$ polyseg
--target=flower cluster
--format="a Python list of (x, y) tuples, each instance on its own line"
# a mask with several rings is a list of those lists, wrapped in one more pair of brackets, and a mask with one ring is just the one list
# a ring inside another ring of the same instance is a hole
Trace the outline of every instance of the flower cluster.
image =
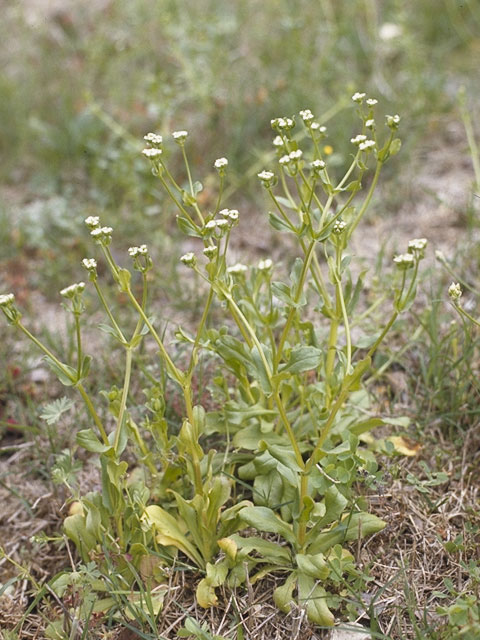
[(393, 261), (400, 269), (404, 270), (414, 266), (415, 260), (413, 254), (409, 253), (403, 253), (405, 254), (400, 254), (394, 257)]
[(6, 317), (8, 322), (11, 324), (15, 324), (20, 320), (21, 316), (15, 305), (15, 297), (13, 293), (9, 293), (0, 295), (0, 308)]
[(225, 170), (228, 165), (228, 159), (224, 157), (223, 157), (216, 159), (214, 163), (214, 167), (218, 170)]
[(92, 230), (90, 234), (94, 239), (96, 243), (104, 246), (108, 246), (111, 241), (113, 230), (113, 228), (108, 226), (101, 227), (97, 227)]
[(387, 126), (393, 131), (397, 130), (399, 126), (400, 120), (400, 116), (397, 114), (392, 116), (387, 114), (386, 118)]
[(162, 145), (163, 139), (161, 135), (153, 133), (149, 133), (144, 136), (144, 140), (153, 147), (158, 148)]
[(262, 183), (265, 188), (270, 188), (275, 185), (276, 181), (276, 178), (274, 173), (268, 170), (263, 170), (263, 171), (257, 174), (258, 178), (260, 179)]
[(460, 285), (461, 284), (452, 282), (450, 286), (449, 285), (448, 293), (451, 300), (455, 303), (457, 303), (462, 295), (462, 290)]
[(85, 286), (85, 282), (78, 282), (80, 283), (75, 283), (61, 290), (60, 293), (64, 298), (72, 299), (77, 296), (83, 293)]
[(308, 123), (314, 120), (314, 116), (310, 109), (304, 109), (299, 112), (302, 119), (305, 123)]
[(355, 92), (352, 96), (352, 100), (357, 103), (360, 104), (362, 103), (366, 95), (366, 93), (362, 92)]
[(130, 247), (128, 250), (129, 255), (133, 258), (134, 265), (134, 269), (143, 273), (145, 273), (153, 267), (153, 263), (149, 255), (147, 245), (143, 244), (139, 246)]
[(259, 262), (257, 268), (261, 271), (267, 271), (271, 269), (273, 265), (272, 259), (268, 258), (267, 259), (261, 260)]
[(172, 133), (172, 136), (177, 143), (180, 144), (184, 144), (185, 141), (188, 136), (188, 131), (184, 130), (180, 130)]
[(412, 239), (408, 244), (408, 252), (418, 256), (419, 258), (423, 258), (425, 249), (427, 245), (427, 238), (418, 238), (416, 239)]
[(197, 259), (194, 253), (193, 252), (189, 252), (181, 256), (180, 261), (186, 266), (190, 268), (194, 268), (195, 267), (197, 263)]
[(288, 117), (280, 117), (271, 120), (271, 125), (273, 129), (279, 132), (285, 132), (289, 131), (295, 127), (295, 119)]

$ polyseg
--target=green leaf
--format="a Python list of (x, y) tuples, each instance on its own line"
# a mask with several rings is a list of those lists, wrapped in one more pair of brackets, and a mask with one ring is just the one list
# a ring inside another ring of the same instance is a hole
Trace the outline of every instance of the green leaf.
[(282, 232), (295, 232), (294, 226), (281, 217), (271, 212), (270, 212), (268, 216), (269, 223), (271, 227), (277, 231)]
[(131, 279), (131, 275), (130, 271), (124, 268), (120, 268), (118, 271), (118, 283), (120, 290), (124, 292), (128, 291), (130, 285)]
[(239, 515), (244, 522), (258, 531), (276, 533), (292, 544), (295, 544), (296, 540), (290, 525), (280, 520), (270, 508), (264, 507), (246, 507), (239, 512)]
[(150, 505), (146, 507), (144, 516), (147, 521), (153, 525), (156, 530), (156, 539), (158, 543), (167, 546), (174, 546), (184, 553), (200, 567), (205, 566), (202, 557), (182, 532), (176, 519), (166, 511), (157, 505)]
[(335, 620), (333, 615), (329, 609), (326, 600), (327, 594), (324, 588), (315, 584), (314, 578), (299, 572), (298, 577), (298, 598), (300, 606), (305, 607), (307, 611), (307, 615), (310, 621), (321, 626), (328, 627), (333, 626)]
[(273, 542), (254, 536), (249, 536), (248, 539), (235, 534), (230, 537), (235, 543), (238, 548), (244, 550), (247, 554), (253, 551), (258, 552), (267, 562), (283, 566), (291, 566), (291, 554), (288, 548), (277, 543)]
[(90, 368), (90, 367), (92, 360), (92, 356), (86, 354), (83, 358), (81, 368), (81, 372), (80, 377), (85, 379), (88, 375)]
[(402, 145), (401, 139), (397, 138), (395, 138), (391, 143), (389, 148), (389, 152), (391, 156), (393, 156), (397, 154), (400, 150)]
[(289, 576), (284, 584), (278, 587), (274, 590), (273, 597), (275, 604), (282, 612), (287, 613), (291, 611), (293, 601), (294, 603), (293, 592), (297, 583), (297, 574), (294, 570)]
[(281, 366), (280, 369), (282, 372), (287, 371), (293, 374), (295, 374), (315, 369), (321, 364), (323, 354), (322, 350), (312, 346), (297, 346), (291, 349), (289, 358), (286, 364)]
[(94, 535), (87, 529), (85, 517), (83, 514), (75, 514), (64, 519), (63, 526), (66, 534), (74, 543), (85, 561), (89, 560), (88, 552), (96, 547), (97, 541)]
[(316, 554), (296, 554), (296, 562), (300, 573), (311, 577), (317, 580), (326, 580), (330, 572), (330, 569), (325, 560), (323, 553)]
[(201, 232), (200, 232), (198, 227), (191, 222), (188, 218), (181, 216), (177, 216), (176, 219), (177, 225), (182, 232), (189, 236), (194, 237), (201, 238), (202, 236)]
[(99, 439), (91, 428), (83, 430), (79, 431), (76, 436), (76, 440), (77, 444), (85, 449), (85, 450), (96, 453), (104, 453), (112, 448), (111, 446), (103, 444)]
[(40, 418), (46, 421), (48, 425), (56, 424), (63, 414), (68, 411), (74, 407), (73, 401), (64, 396), (46, 405), (44, 405), (42, 413), (40, 414)]
[(382, 530), (387, 524), (379, 518), (371, 514), (364, 512), (358, 512), (348, 516), (341, 522), (328, 531), (317, 535), (314, 541), (309, 547), (309, 552), (315, 554), (320, 552), (325, 553), (335, 545), (365, 537)]
[(62, 363), (62, 369), (52, 360), (46, 355), (43, 359), (49, 367), (55, 374), (61, 383), (65, 386), (73, 386), (77, 381), (77, 374), (76, 370), (71, 367), (67, 365)]

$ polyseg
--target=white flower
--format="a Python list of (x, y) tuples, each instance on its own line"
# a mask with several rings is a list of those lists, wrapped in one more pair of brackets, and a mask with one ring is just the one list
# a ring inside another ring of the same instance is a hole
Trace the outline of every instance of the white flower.
[(63, 297), (69, 298), (73, 298), (75, 296), (80, 294), (84, 291), (85, 287), (85, 282), (80, 282), (71, 285), (61, 290), (60, 293)]
[(457, 301), (462, 295), (462, 290), (460, 285), (461, 284), (452, 282), (450, 286), (449, 285), (448, 293), (452, 301)]
[(287, 130), (292, 129), (295, 125), (295, 123), (293, 119), (288, 117), (279, 117), (281, 118), (272, 119), (271, 122), (271, 126), (274, 128), (281, 130)]
[(229, 225), (229, 224), (228, 220), (224, 219), (214, 221), (216, 222), (216, 227), (221, 230), (226, 229)]
[(365, 140), (359, 144), (359, 149), (362, 151), (366, 151), (375, 147), (375, 143), (376, 144), (374, 140)]
[(299, 148), (298, 150), (297, 150), (290, 152), (289, 157), (292, 161), (298, 160), (302, 157), (303, 153)]
[(227, 272), (234, 275), (241, 274), (247, 271), (249, 269), (246, 265), (239, 263), (227, 268)]
[(217, 169), (221, 169), (226, 167), (228, 164), (228, 159), (224, 157), (223, 157), (216, 159), (214, 163), (214, 167)]
[(267, 258), (267, 259), (259, 261), (258, 265), (258, 269), (262, 271), (266, 271), (272, 268), (273, 264), (273, 261), (269, 258)]
[(326, 165), (324, 161), (319, 159), (316, 159), (310, 163), (310, 166), (315, 170), (320, 170), (324, 169)]
[(214, 220), (209, 220), (205, 225), (205, 229), (210, 230), (214, 230), (216, 227), (216, 221)]
[(162, 154), (162, 150), (157, 148), (145, 148), (142, 150), (142, 154), (146, 157), (150, 159), (153, 159), (158, 157)]
[(180, 130), (172, 133), (174, 140), (180, 143), (184, 142), (186, 139), (188, 135), (188, 131), (184, 130)]
[(15, 300), (15, 297), (13, 293), (8, 293), (10, 294), (4, 294), (0, 295), (0, 307), (4, 307), (9, 306), (13, 304)]
[(146, 255), (148, 254), (148, 250), (147, 246), (144, 244), (143, 245), (136, 247), (130, 247), (128, 250), (129, 255), (134, 258), (140, 255)]
[(425, 238), (416, 238), (418, 239), (413, 239), (408, 243), (408, 247), (409, 249), (421, 251), (425, 249), (427, 245), (427, 239)]
[(313, 130), (315, 130), (323, 134), (325, 134), (327, 130), (327, 129), (325, 126), (321, 125), (317, 122), (313, 122), (312, 124), (311, 122), (310, 128)]
[(277, 147), (283, 147), (285, 143), (284, 142), (283, 138), (281, 136), (277, 135), (274, 139), (273, 141), (273, 145)]
[(149, 143), (153, 145), (161, 145), (163, 141), (163, 139), (161, 135), (150, 132), (144, 136), (144, 140)]
[(98, 227), (92, 230), (90, 234), (98, 243), (103, 244), (109, 244), (111, 240), (111, 236), (113, 231), (112, 227), (105, 226), (103, 227)]
[(90, 216), (85, 219), (85, 223), (88, 228), (93, 229), (100, 225), (100, 220), (98, 216)]
[(366, 100), (366, 104), (371, 107), (376, 106), (374, 105), (378, 104), (378, 100), (374, 98), (370, 98)]
[(85, 269), (89, 271), (94, 271), (97, 267), (97, 262), (95, 259), (91, 258), (89, 259), (84, 259), (82, 260), (82, 264)]
[(386, 115), (386, 119), (387, 125), (390, 129), (395, 130), (397, 129), (400, 122), (400, 115), (396, 114), (392, 116), (390, 115)]
[(352, 96), (352, 100), (357, 103), (361, 103), (365, 97), (366, 95), (365, 93), (357, 92)]
[(194, 253), (193, 252), (189, 252), (180, 257), (180, 261), (186, 266), (192, 268), (196, 265), (196, 257)]
[(353, 138), (351, 138), (350, 142), (355, 145), (359, 145), (367, 139), (367, 136), (362, 134), (359, 134)]
[(333, 233), (337, 234), (341, 234), (344, 230), (346, 226), (346, 224), (344, 221), (338, 220), (334, 223), (333, 229)]
[(370, 129), (374, 129), (375, 125), (375, 120), (373, 119), (368, 119), (365, 123), (366, 128)]
[(203, 250), (204, 255), (209, 259), (213, 259), (217, 253), (218, 251), (218, 247), (214, 245), (206, 246)]
[(414, 265), (414, 256), (410, 253), (405, 253), (395, 256), (393, 260), (395, 264), (396, 264), (401, 268), (408, 268)]
[(279, 159), (279, 163), (282, 165), (285, 165), (289, 163), (290, 162), (290, 158), (289, 155), (284, 155)]
[(235, 223), (237, 222), (239, 218), (239, 214), (238, 210), (234, 209), (233, 209), (229, 211), (228, 219), (233, 223)]
[(314, 119), (314, 116), (310, 109), (304, 109), (306, 110), (302, 110), (299, 112), (301, 117), (302, 117), (303, 121), (307, 123)]
[(274, 173), (270, 171), (266, 170), (263, 170), (263, 171), (257, 174), (258, 178), (263, 181), (270, 181), (273, 177), (274, 179)]
[(398, 24), (386, 22), (380, 26), (379, 32), (379, 36), (381, 40), (388, 41), (398, 37), (402, 35), (402, 30), (401, 26), (397, 25)]

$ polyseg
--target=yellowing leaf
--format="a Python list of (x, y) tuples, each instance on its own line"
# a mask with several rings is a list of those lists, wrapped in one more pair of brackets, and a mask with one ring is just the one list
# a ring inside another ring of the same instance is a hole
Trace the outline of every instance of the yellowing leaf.
[(421, 449), (421, 445), (409, 439), (402, 436), (390, 436), (387, 440), (392, 443), (394, 447), (396, 452), (406, 456), (412, 457), (417, 455)]
[(215, 589), (211, 584), (209, 578), (203, 578), (199, 583), (196, 590), (196, 598), (199, 605), (203, 608), (208, 608), (212, 606), (216, 606), (218, 603), (218, 599), (215, 593)]

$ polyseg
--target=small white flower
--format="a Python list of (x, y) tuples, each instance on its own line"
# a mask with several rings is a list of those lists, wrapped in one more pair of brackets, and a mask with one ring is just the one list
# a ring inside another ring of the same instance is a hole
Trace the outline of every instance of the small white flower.
[(283, 147), (285, 143), (284, 142), (283, 138), (281, 136), (277, 135), (274, 139), (273, 141), (273, 145), (277, 147)]
[(69, 298), (73, 298), (75, 296), (80, 294), (84, 291), (85, 287), (85, 282), (80, 282), (71, 285), (61, 290), (60, 293), (63, 297)]
[(310, 163), (311, 168), (318, 171), (324, 169), (326, 165), (324, 161), (319, 159), (316, 159)]
[(282, 117), (271, 120), (271, 126), (274, 128), (281, 130), (288, 130), (292, 129), (295, 125), (295, 121), (291, 118), (287, 117)]
[(352, 100), (357, 103), (361, 103), (365, 97), (366, 95), (366, 93), (361, 92), (357, 92), (352, 96)]
[(145, 148), (142, 150), (142, 154), (146, 157), (150, 159), (154, 159), (162, 155), (162, 150), (157, 148), (152, 148), (148, 147), (150, 148)]
[(289, 155), (283, 155), (279, 160), (279, 164), (284, 165), (288, 164), (290, 162), (290, 158)]
[(408, 268), (414, 265), (414, 256), (410, 253), (405, 253), (395, 256), (393, 260), (395, 264), (396, 264), (401, 268)]
[(314, 119), (314, 116), (311, 110), (309, 109), (304, 109), (306, 110), (302, 110), (299, 112), (301, 117), (302, 117), (303, 121), (307, 123)]
[(398, 129), (398, 126), (400, 122), (400, 115), (396, 114), (392, 116), (390, 115), (386, 115), (386, 119), (387, 125), (390, 129), (394, 130)]
[(229, 225), (229, 224), (228, 220), (224, 219), (219, 219), (221, 220), (216, 220), (216, 227), (221, 230), (222, 230), (226, 229)]
[(100, 220), (98, 216), (90, 216), (85, 219), (85, 223), (88, 228), (93, 229), (100, 225)]
[(366, 100), (366, 104), (371, 107), (376, 106), (374, 105), (378, 104), (378, 100), (374, 98), (370, 98)]
[(353, 144), (358, 146), (359, 145), (366, 140), (367, 140), (367, 136), (362, 134), (358, 134), (358, 135), (352, 138), (351, 138), (350, 142)]
[(209, 259), (213, 259), (217, 253), (218, 251), (218, 247), (214, 245), (206, 246), (203, 250), (204, 255)]
[(289, 156), (290, 160), (294, 161), (298, 160), (302, 157), (303, 153), (299, 148), (298, 150), (297, 150), (290, 152)]
[(373, 119), (368, 119), (365, 123), (366, 128), (373, 130), (375, 127), (375, 120)]
[(13, 293), (8, 293), (10, 294), (4, 294), (0, 295), (0, 307), (5, 307), (9, 306), (13, 304), (15, 300), (15, 297)]
[(462, 290), (460, 285), (461, 284), (452, 282), (450, 286), (449, 285), (448, 293), (452, 301), (457, 301), (462, 295)]
[(196, 265), (196, 257), (194, 253), (193, 252), (189, 252), (180, 257), (180, 261), (186, 266), (192, 268)]
[(95, 259), (91, 258), (89, 259), (84, 259), (82, 260), (82, 264), (85, 269), (89, 271), (94, 271), (97, 267), (97, 262)]
[(237, 222), (239, 218), (239, 214), (238, 210), (233, 209), (229, 211), (228, 219), (233, 223), (235, 223)]
[(163, 141), (163, 139), (161, 135), (150, 132), (144, 136), (144, 140), (149, 143), (153, 145), (161, 145)]
[(262, 271), (266, 271), (272, 268), (273, 264), (273, 261), (269, 258), (268, 258), (264, 260), (260, 260), (258, 264), (258, 269)]
[(409, 249), (421, 251), (425, 249), (427, 245), (427, 239), (425, 238), (416, 238), (418, 239), (413, 239), (408, 243), (408, 247)]
[(227, 268), (227, 272), (234, 275), (241, 274), (247, 271), (249, 269), (246, 265), (239, 263)]
[(228, 218), (230, 213), (230, 211), (228, 208), (224, 208), (218, 212), (223, 218)]
[(217, 169), (221, 169), (226, 167), (228, 164), (228, 159), (224, 157), (223, 157), (216, 159), (214, 163), (214, 167)]
[(344, 230), (346, 228), (346, 224), (345, 222), (341, 220), (337, 220), (334, 224), (332, 232), (336, 234), (341, 234)]
[(92, 230), (90, 234), (95, 240), (101, 244), (103, 243), (107, 244), (110, 242), (112, 233), (113, 231), (112, 227), (105, 226), (103, 227), (98, 227)]
[(274, 173), (270, 171), (266, 170), (263, 170), (263, 171), (257, 174), (258, 178), (263, 181), (270, 181), (273, 177), (274, 179)]
[(214, 230), (216, 227), (216, 220), (209, 220), (205, 225), (205, 229), (208, 230)]
[(129, 255), (134, 258), (140, 255), (146, 255), (148, 254), (148, 250), (147, 246), (144, 244), (143, 245), (136, 247), (130, 247), (128, 250)]
[(401, 26), (394, 23), (386, 22), (380, 26), (379, 33), (380, 39), (384, 41), (388, 41), (398, 37), (402, 35), (402, 30)]
[(325, 126), (321, 125), (317, 122), (313, 122), (310, 126), (311, 129), (317, 131), (322, 134), (325, 134), (327, 130), (327, 129)]
[(173, 137), (175, 141), (181, 143), (185, 141), (188, 135), (188, 131), (184, 130), (180, 130), (172, 133), (172, 137)]
[(374, 140), (365, 140), (359, 144), (359, 149), (362, 151), (366, 151), (375, 147), (375, 143), (376, 144)]

